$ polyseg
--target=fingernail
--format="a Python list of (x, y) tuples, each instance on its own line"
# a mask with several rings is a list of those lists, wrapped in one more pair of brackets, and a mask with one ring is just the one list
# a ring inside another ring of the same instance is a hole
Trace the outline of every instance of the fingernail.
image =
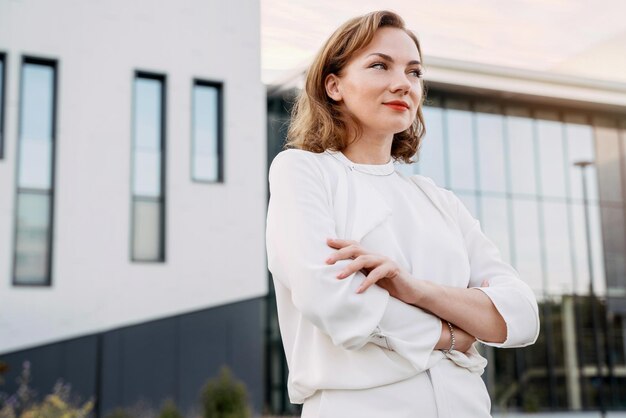
[(344, 276), (344, 272), (343, 271), (339, 273), (338, 273), (336, 277), (338, 278), (342, 278)]
[(357, 289), (356, 293), (362, 293), (363, 289), (363, 287), (361, 286)]

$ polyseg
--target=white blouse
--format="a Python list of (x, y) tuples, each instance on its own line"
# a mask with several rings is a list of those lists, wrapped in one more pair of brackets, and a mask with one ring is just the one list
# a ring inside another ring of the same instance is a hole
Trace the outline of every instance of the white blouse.
[[(392, 297), (381, 287), (374, 285), (361, 294), (354, 293), (365, 277), (361, 271), (339, 281), (335, 275), (353, 260), (341, 260), (332, 265), (326, 264), (325, 259), (336, 251), (325, 243), (327, 237), (357, 240), (368, 250), (391, 257), (417, 280), (428, 280), (444, 285), (467, 288), (476, 287), (488, 295), (506, 322), (508, 338), (501, 344), (481, 342), (494, 347), (522, 347), (536, 342), (539, 331), (538, 306), (533, 292), (510, 265), (503, 261), (497, 248), (482, 232), (479, 223), (453, 193), (437, 186), (430, 178), (418, 175), (407, 177), (396, 171), (393, 161), (380, 165), (355, 164), (341, 152), (327, 151), (319, 154), (291, 148), (277, 154), (269, 170), (270, 198), (267, 217), (266, 239), (268, 262), (275, 288), (280, 329), (289, 369), (288, 390), (291, 403), (302, 403), (318, 390), (375, 388), (404, 380), (426, 371), (434, 371), (443, 360), (450, 361), (466, 370), (469, 381), (482, 374), (487, 362), (474, 347), (467, 353), (456, 351), (446, 354), (434, 348), (440, 338), (442, 326), (440, 319), (430, 313)], [(442, 371), (432, 383), (436, 392), (452, 385), (464, 385), (458, 374), (450, 375)], [(488, 279), (489, 287), (479, 287), (484, 279)]]

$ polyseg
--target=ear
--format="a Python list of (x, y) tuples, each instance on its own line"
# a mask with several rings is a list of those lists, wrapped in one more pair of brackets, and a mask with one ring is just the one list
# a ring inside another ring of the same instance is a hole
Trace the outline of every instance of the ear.
[(325, 83), (325, 89), (328, 96), (335, 101), (339, 102), (342, 98), (342, 95), (340, 91), (339, 86), (340, 79), (336, 75), (332, 73), (326, 76)]

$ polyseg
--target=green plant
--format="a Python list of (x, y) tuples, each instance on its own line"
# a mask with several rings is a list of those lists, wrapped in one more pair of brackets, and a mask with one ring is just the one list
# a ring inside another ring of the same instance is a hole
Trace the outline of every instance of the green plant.
[(71, 386), (59, 379), (53, 388), (52, 393), (46, 396), (43, 402), (39, 403), (36, 399), (36, 392), (29, 387), (31, 373), (30, 362), (25, 361), (20, 375), (17, 379), (19, 386), (15, 394), (8, 396), (4, 393), (0, 394), (2, 401), (0, 404), (0, 418), (56, 418), (60, 417), (67, 418), (84, 418), (90, 416), (95, 402), (91, 399), (81, 405), (78, 397), (71, 398)]
[(249, 418), (251, 415), (247, 400), (248, 396), (245, 384), (235, 379), (228, 367), (223, 366), (218, 377), (208, 381), (202, 390), (201, 399), (203, 407), (203, 418)]
[(183, 418), (183, 416), (178, 410), (174, 401), (168, 398), (164, 403), (159, 414), (159, 418)]

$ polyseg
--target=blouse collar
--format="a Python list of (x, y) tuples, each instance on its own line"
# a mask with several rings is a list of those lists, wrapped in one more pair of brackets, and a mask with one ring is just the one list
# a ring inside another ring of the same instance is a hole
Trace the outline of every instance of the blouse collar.
[(374, 175), (382, 175), (380, 176), (389, 175), (395, 172), (395, 168), (393, 158), (390, 157), (390, 159), (387, 163), (383, 164), (363, 164), (355, 163), (350, 160), (340, 151), (326, 150), (325, 152), (331, 155), (338, 160), (348, 167), (352, 170), (358, 171), (364, 173)]

